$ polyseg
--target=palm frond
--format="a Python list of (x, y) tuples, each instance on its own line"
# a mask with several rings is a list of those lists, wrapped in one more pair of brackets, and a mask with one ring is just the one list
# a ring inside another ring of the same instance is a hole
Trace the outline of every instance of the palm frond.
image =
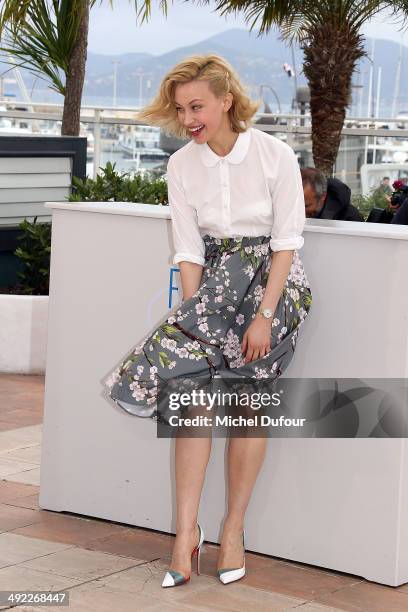
[(62, 80), (60, 72), (56, 66), (47, 59), (47, 54), (42, 53), (41, 49), (37, 48), (28, 41), (22, 39), (19, 43), (19, 49), (13, 43), (8, 46), (0, 46), (0, 51), (13, 56), (21, 60), (17, 66), (26, 68), (32, 73), (49, 83), (50, 88), (65, 96), (65, 86)]
[[(267, 32), (274, 26), (280, 27), (282, 38), (291, 41), (305, 39), (307, 30), (328, 23), (335, 25), (340, 29), (347, 23), (347, 29), (356, 32), (369, 20), (383, 10), (389, 8), (405, 23), (408, 19), (408, 0), (385, 1), (379, 0), (290, 0), (286, 2), (281, 0), (216, 0), (214, 12), (218, 13), (222, 16), (231, 14), (236, 15), (243, 13), (251, 31), (259, 24), (259, 34)], [(192, 0), (198, 5), (209, 5), (214, 0)]]
[(17, 26), (23, 24), (26, 18), (27, 12), (31, 3), (30, 0), (5, 0), (1, 3), (0, 12), (0, 37), (6, 24)]
[[(137, 0), (133, 0), (135, 8), (136, 14), (136, 23), (137, 25), (138, 18), (142, 15), (142, 19), (139, 25), (142, 25), (144, 21), (147, 21), (151, 14), (151, 0), (143, 0), (142, 5), (138, 10), (138, 4)], [(159, 5), (165, 17), (167, 18), (168, 6), (167, 0), (160, 0)]]
[[(3, 38), (7, 41), (0, 48), (3, 52), (11, 54), (19, 59), (20, 63), (42, 79), (50, 82), (50, 88), (65, 96), (65, 86), (62, 75), (67, 74), (69, 62), (78, 34), (85, 3), (81, 0), (34, 0), (24, 7), (24, 21), (20, 21), (21, 11), (16, 14), (14, 18), (10, 18), (10, 13), (5, 12), (4, 17), (9, 15), (9, 21), (3, 25)], [(9, 1), (6, 8), (10, 11), (13, 3)]]

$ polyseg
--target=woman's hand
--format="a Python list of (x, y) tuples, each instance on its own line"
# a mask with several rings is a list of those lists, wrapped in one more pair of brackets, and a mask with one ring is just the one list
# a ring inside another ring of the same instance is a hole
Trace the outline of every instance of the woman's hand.
[(273, 318), (266, 319), (259, 314), (257, 314), (244, 333), (242, 344), (242, 355), (246, 352), (245, 359), (245, 364), (264, 356), (271, 350), (270, 342), (271, 338), (271, 330)]
[(200, 286), (203, 272), (204, 268), (200, 265), (192, 262), (184, 260), (178, 263), (179, 267), (181, 276), (182, 292), (183, 296), (181, 301), (184, 302), (191, 298), (196, 292)]

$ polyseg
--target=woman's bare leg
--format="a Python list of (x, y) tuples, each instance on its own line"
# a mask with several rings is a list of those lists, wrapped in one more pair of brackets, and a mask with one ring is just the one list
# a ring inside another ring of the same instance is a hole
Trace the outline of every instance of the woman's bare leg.
[(170, 568), (189, 576), (191, 571), (191, 552), (199, 540), (199, 531), (197, 525), (197, 521), (200, 498), (205, 478), (205, 474), (211, 451), (212, 437), (200, 438), (177, 437), (175, 443), (175, 466), (177, 510), (176, 525), (176, 535)]
[(229, 439), (228, 452), (228, 510), (224, 525), (219, 554), (217, 569), (241, 567), (243, 563), (242, 534), (245, 514), (256, 479), (264, 460), (266, 448), (267, 438), (242, 438), (236, 437)]

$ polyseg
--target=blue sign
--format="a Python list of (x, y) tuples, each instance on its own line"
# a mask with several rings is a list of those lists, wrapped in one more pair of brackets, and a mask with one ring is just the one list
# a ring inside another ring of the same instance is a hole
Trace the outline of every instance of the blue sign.
[(180, 267), (171, 267), (170, 270), (169, 289), (168, 306), (169, 310), (172, 306), (172, 302), (173, 292), (179, 290), (179, 288), (173, 284), (173, 274), (180, 271)]

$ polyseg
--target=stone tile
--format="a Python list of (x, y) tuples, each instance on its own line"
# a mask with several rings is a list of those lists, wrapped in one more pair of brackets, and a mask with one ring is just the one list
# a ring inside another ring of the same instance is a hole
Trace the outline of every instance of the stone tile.
[[(8, 373), (0, 373), (0, 397), (7, 397), (7, 402), (1, 408), (6, 409), (11, 407), (16, 409), (25, 408), (29, 405), (30, 409), (42, 411), (44, 401), (45, 381), (45, 375), (32, 375)], [(26, 403), (29, 399), (29, 404)]]
[(69, 544), (81, 546), (88, 549), (94, 541), (116, 534), (126, 533), (130, 528), (105, 521), (100, 521), (83, 517), (78, 517), (51, 511), (42, 510), (39, 521), (28, 526), (15, 529), (14, 532), (23, 535)]
[[(186, 591), (196, 592), (202, 588), (207, 588), (212, 579), (202, 576), (202, 582), (192, 580), (186, 585), (172, 589), (162, 589), (161, 584), (164, 568), (158, 567), (154, 563), (132, 567), (69, 589), (69, 610), (73, 612), (111, 612), (115, 610), (122, 612), (150, 611), (165, 612), (189, 612), (197, 609), (181, 602), (180, 597), (186, 596)], [(27, 606), (19, 606), (15, 610), (37, 612), (38, 608)], [(54, 606), (46, 608), (57, 612), (62, 608)]]
[(14, 482), (18, 482), (26, 484), (31, 484), (36, 486), (40, 486), (40, 470), (39, 466), (29, 470), (24, 470), (7, 476), (7, 479)]
[[(193, 608), (185, 605), (178, 602), (176, 606), (168, 603), (163, 607), (163, 602), (159, 602), (151, 605), (149, 608), (149, 612), (175, 612), (179, 610), (185, 612), (189, 612), (187, 611), (193, 612), (197, 610), (197, 608)], [(207, 608), (208, 611), (213, 610), (213, 608)]]
[(3, 396), (7, 399), (0, 408), (0, 414), (6, 413), (12, 410), (18, 410), (25, 411), (30, 410), (32, 413), (37, 414), (42, 412), (43, 401), (44, 397), (35, 390), (25, 390), (21, 388), (2, 392), (2, 398)]
[[(308, 605), (301, 605), (303, 601), (244, 587), (238, 582), (231, 585), (222, 585), (216, 579), (205, 576), (193, 576), (189, 583), (176, 588), (162, 589), (161, 584), (164, 566), (158, 562), (145, 564), (102, 578), (69, 589), (69, 610), (73, 612), (110, 612), (115, 609), (124, 612), (130, 611), (165, 612), (176, 612), (224, 610), (236, 610), (240, 612), (250, 605), (253, 610), (270, 611), (291, 610), (298, 608), (314, 612)], [(31, 612), (36, 612), (38, 608), (27, 606), (19, 606), (16, 610)], [(315, 612), (334, 612), (334, 609), (318, 605)], [(50, 611), (58, 612), (61, 608), (50, 607)]]
[(38, 465), (29, 463), (20, 460), (8, 458), (3, 454), (0, 457), (0, 477), (5, 479), (10, 476), (25, 471), (29, 470), (38, 469)]
[(329, 606), (321, 605), (323, 604), (307, 603), (309, 604), (302, 605), (301, 610), (300, 608), (299, 612), (344, 612), (342, 609)]
[(198, 611), (216, 610), (240, 612), (244, 610), (251, 610), (251, 612), (281, 612), (296, 609), (300, 606), (302, 611), (304, 600), (297, 598), (285, 596), (281, 594), (263, 590), (256, 589), (246, 586), (241, 580), (228, 585), (223, 585), (215, 578), (216, 584), (210, 585), (210, 588), (193, 593), (187, 593), (179, 600), (181, 604), (186, 604)]
[(17, 565), (14, 565), (0, 569), (0, 590), (55, 590), (68, 588), (79, 583), (76, 579), (60, 576), (45, 572), (34, 570)]
[(264, 612), (264, 610), (279, 611), (291, 609), (303, 603), (301, 599), (287, 597), (265, 591), (248, 588), (237, 582), (233, 585), (222, 585), (216, 577), (210, 577), (203, 575), (197, 576), (194, 572), (188, 583), (179, 587), (164, 589), (160, 586), (167, 566), (159, 561), (155, 561), (132, 568), (105, 578), (103, 584), (110, 587), (116, 591), (142, 593), (157, 600), (157, 606), (161, 605), (163, 610), (168, 605), (177, 605), (181, 611), (185, 606), (192, 610), (236, 610), (240, 612), (251, 604), (251, 612)]
[(41, 462), (41, 447), (38, 443), (38, 445), (30, 446), (28, 447), (10, 451), (4, 451), (0, 454), (0, 458), (5, 457), (3, 458), (25, 462), (39, 466)]
[(336, 590), (362, 581), (362, 578), (357, 577), (350, 575), (337, 575), (330, 572), (318, 571), (310, 569), (304, 569), (297, 566), (293, 566), (287, 562), (276, 562), (272, 567), (265, 568), (249, 573), (243, 578), (243, 582), (248, 586), (303, 599), (307, 601), (316, 600), (319, 595), (324, 595)]
[[(18, 424), (16, 423), (11, 422), (3, 421), (0, 420), (0, 432), (9, 430), (17, 428)], [(1, 416), (1, 412), (0, 414)]]
[(178, 612), (178, 610), (185, 612), (193, 612), (197, 609), (189, 606), (181, 605), (179, 602), (176, 606), (168, 603), (167, 602), (163, 608), (163, 602), (153, 603), (153, 601), (148, 609), (149, 612)]
[(6, 502), (20, 498), (29, 496), (39, 492), (39, 487), (1, 480), (0, 481), (0, 502)]
[(380, 585), (376, 583), (367, 581), (362, 582), (335, 591), (330, 593), (323, 593), (315, 597), (313, 603), (319, 603), (328, 606), (336, 607), (346, 612), (383, 612), (387, 611), (398, 612), (406, 612), (408, 609), (408, 596), (406, 592), (396, 591), (395, 587)]
[(4, 532), (0, 534), (0, 567), (24, 562), (44, 555), (48, 555), (67, 548), (67, 544), (59, 544), (44, 540), (22, 536), (11, 532)]
[[(79, 587), (74, 587), (69, 589), (69, 612), (148, 612), (157, 610), (161, 612), (188, 612), (192, 609), (182, 606), (175, 606), (168, 604), (164, 604), (142, 593), (132, 593), (113, 590), (109, 587), (104, 585), (98, 580), (86, 584)], [(12, 609), (21, 612), (39, 612), (40, 608), (33, 606), (20, 606)], [(48, 606), (43, 609), (52, 612), (59, 612), (68, 608), (60, 606)]]
[[(288, 565), (292, 568), (298, 568), (304, 570), (310, 570), (316, 572), (320, 572), (326, 575), (337, 576), (343, 577), (346, 573), (339, 571), (335, 570), (331, 568), (326, 568), (322, 566), (314, 565), (306, 563), (300, 561), (296, 561), (282, 557), (263, 555), (273, 561), (282, 565)], [(360, 578), (359, 576), (355, 576), (353, 577)], [(350, 576), (350, 574), (346, 574), (346, 576)]]
[(6, 504), (0, 504), (0, 533), (26, 527), (27, 526), (31, 526), (41, 520), (43, 511), (17, 507)]
[(6, 504), (24, 508), (39, 509), (39, 493), (24, 497), (14, 499), (4, 502)]
[(15, 429), (31, 425), (36, 425), (42, 423), (43, 419), (42, 415), (34, 412), (30, 410), (13, 410), (5, 412), (0, 412), (1, 419), (3, 423), (8, 423), (14, 425)]
[(147, 595), (151, 599), (155, 599), (164, 606), (168, 604), (179, 604), (187, 594), (196, 594), (204, 590), (209, 590), (217, 586), (215, 578), (211, 578), (204, 575), (197, 576), (193, 574), (190, 581), (187, 584), (172, 588), (163, 588), (161, 585), (167, 566), (158, 561), (142, 564), (111, 575), (99, 580), (100, 586), (108, 587), (117, 592), (124, 592), (131, 593), (135, 595), (140, 594)]
[(169, 554), (172, 549), (174, 540), (173, 536), (168, 535), (148, 530), (133, 528), (129, 528), (126, 532), (113, 534), (101, 539), (95, 540), (87, 544), (88, 549), (101, 551), (132, 558), (141, 559), (148, 561), (162, 557)]
[[(115, 572), (134, 566), (137, 562), (137, 560), (105, 553), (92, 551), (75, 547), (71, 547), (66, 549), (43, 556), (39, 558), (32, 559), (20, 564), (20, 566), (55, 574), (88, 581)], [(140, 563), (144, 560), (138, 560)]]
[(42, 425), (33, 425), (7, 431), (0, 431), (0, 452), (14, 450), (36, 445), (41, 444)]
[(39, 375), (35, 374), (26, 374), (4, 373), (0, 373), (0, 388), (2, 391), (7, 390), (7, 385), (11, 388), (15, 388), (16, 384), (23, 383), (31, 388), (36, 389), (40, 389), (44, 387), (45, 376), (42, 374)]

